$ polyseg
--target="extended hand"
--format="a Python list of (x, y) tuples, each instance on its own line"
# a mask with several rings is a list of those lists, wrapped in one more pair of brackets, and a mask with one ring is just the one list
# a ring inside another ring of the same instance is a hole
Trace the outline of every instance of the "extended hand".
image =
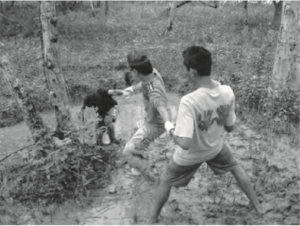
[(170, 122), (171, 121), (166, 121), (165, 124), (165, 128), (167, 132), (167, 134), (170, 134), (173, 135), (169, 132), (173, 129), (175, 129), (174, 123)]
[(129, 87), (123, 90), (123, 94), (127, 99), (131, 98), (131, 97), (134, 93), (132, 86), (130, 87)]

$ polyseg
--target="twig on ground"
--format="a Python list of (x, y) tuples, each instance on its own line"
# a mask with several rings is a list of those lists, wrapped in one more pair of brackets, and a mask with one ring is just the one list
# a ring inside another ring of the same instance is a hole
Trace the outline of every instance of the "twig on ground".
[(28, 145), (15, 151), (12, 153), (11, 153), (0, 160), (0, 164), (2, 162), (11, 156), (17, 153), (18, 152), (30, 147), (34, 145), (35, 144), (32, 144)]

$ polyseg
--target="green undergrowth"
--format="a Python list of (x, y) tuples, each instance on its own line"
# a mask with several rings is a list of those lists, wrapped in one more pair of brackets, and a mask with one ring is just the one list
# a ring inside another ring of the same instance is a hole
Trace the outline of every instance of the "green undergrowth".
[[(201, 45), (207, 48), (212, 52), (213, 62), (212, 74), (215, 79), (220, 80), (232, 87), (237, 97), (238, 110), (243, 114), (254, 111), (259, 113), (262, 123), (267, 121), (264, 117), (265, 111), (269, 106), (267, 92), (274, 61), (274, 55), (277, 37), (277, 31), (271, 30), (269, 23), (273, 18), (274, 7), (270, 4), (249, 4), (248, 26), (244, 23), (245, 15), (242, 7), (237, 4), (228, 3), (221, 9), (210, 8), (196, 2), (189, 3), (180, 8), (176, 9), (173, 30), (166, 34), (167, 19), (165, 11), (169, 4), (162, 2), (149, 2), (145, 3), (137, 2), (110, 2), (109, 15), (105, 16), (101, 10), (92, 14), (86, 5), (64, 14), (58, 12), (58, 25), (61, 69), (66, 78), (71, 104), (81, 104), (83, 97), (101, 87), (111, 88), (116, 82), (118, 88), (125, 88), (124, 74), (128, 69), (126, 58), (126, 53), (134, 48), (142, 49), (147, 52), (153, 64), (163, 75), (168, 91), (184, 94), (192, 90), (184, 77), (185, 69), (182, 63), (182, 52), (188, 45)], [(7, 47), (16, 76), (27, 82), (28, 86), (32, 87), (37, 109), (41, 111), (51, 109), (43, 77), (40, 41), (38, 37), (23, 39), (18, 37), (16, 41), (9, 41)], [(274, 110), (273, 116), (284, 123), (299, 123), (299, 108), (289, 93), (272, 106)], [(0, 126), (9, 126), (23, 119), (18, 108), (13, 102), (7, 89), (1, 89), (1, 103), (4, 107), (1, 113)]]
[[(129, 69), (126, 60), (126, 54), (135, 47), (147, 52), (154, 66), (161, 72), (168, 91), (184, 95), (192, 90), (184, 77), (185, 71), (182, 61), (182, 51), (189, 45), (202, 45), (211, 51), (213, 60), (212, 78), (219, 80), (232, 87), (236, 96), (236, 112), (239, 119), (256, 129), (258, 134), (268, 137), (271, 132), (288, 135), (298, 144), (299, 107), (295, 103), (295, 96), (287, 90), (280, 99), (270, 103), (267, 92), (272, 72), (277, 38), (277, 31), (270, 30), (269, 23), (273, 18), (274, 8), (272, 4), (249, 4), (249, 19), (247, 26), (244, 22), (244, 12), (242, 7), (227, 2), (222, 10), (210, 8), (196, 2), (190, 3), (176, 10), (172, 32), (166, 33), (167, 20), (165, 10), (169, 5), (164, 2), (109, 2), (110, 7), (108, 17), (99, 11), (94, 14), (85, 7), (69, 12), (65, 15), (59, 12), (58, 19), (60, 66), (66, 80), (71, 105), (81, 105), (84, 97), (100, 87), (112, 88), (116, 84), (117, 88), (125, 88), (124, 75)], [(21, 161), (10, 167), (1, 167), (0, 215), (4, 216), (13, 213), (14, 207), (20, 204), (46, 206), (72, 199), (78, 199), (88, 196), (93, 189), (105, 186), (110, 171), (114, 166), (110, 150), (81, 142), (82, 134), (88, 134), (83, 127), (71, 136), (72, 143), (49, 152), (45, 158), (41, 158), (37, 155), (41, 150), (37, 147), (26, 150)], [(42, 59), (38, 25), (33, 31), (33, 35), (27, 38), (18, 36), (18, 26), (12, 29), (6, 26), (6, 36), (1, 42), (5, 43), (5, 50), (9, 55), (14, 75), (30, 88), (37, 110), (43, 111), (52, 109), (43, 76)], [(284, 213), (291, 211), (294, 217), (297, 210), (295, 202), (299, 201), (299, 193), (295, 192), (299, 179), (286, 176), (282, 181), (274, 176), (284, 171), (263, 156), (266, 146), (260, 148), (254, 147), (249, 148), (252, 156), (244, 155), (242, 160), (253, 163), (253, 173), (256, 178), (256, 189), (263, 197), (280, 192), (284, 201), (283, 189), (292, 188), (286, 197)], [(22, 115), (0, 73), (0, 127), (10, 126), (22, 120)], [(215, 205), (212, 211), (208, 208), (203, 211), (208, 214), (214, 214), (215, 219), (220, 216), (220, 210)], [(209, 194), (216, 194), (221, 191), (213, 190), (214, 183)], [(228, 214), (233, 216), (237, 213), (233, 210)], [(232, 221), (237, 224), (244, 224), (245, 222)], [(281, 212), (282, 206), (274, 209)], [(228, 225), (232, 222), (229, 215)], [(18, 215), (9, 219), (17, 219)], [(121, 147), (111, 147), (117, 150)], [(248, 222), (254, 222), (250, 218)], [(198, 214), (199, 210), (193, 212)]]
[[(20, 151), (18, 159), (15, 155), (9, 157), (15, 159), (13, 162), (1, 159), (0, 172), (0, 199), (0, 212), (2, 216), (0, 219), (0, 224), (23, 224), (27, 222), (23, 217), (28, 215), (27, 219), (41, 219), (45, 216), (53, 214), (56, 210), (49, 208), (60, 205), (68, 201), (80, 202), (87, 199), (95, 190), (105, 188), (110, 183), (111, 177), (111, 171), (115, 169), (115, 160), (118, 150), (122, 148), (123, 142), (119, 145), (112, 144), (107, 146), (98, 146), (94, 144), (94, 133), (91, 129), (91, 125), (95, 123), (96, 117), (96, 113), (87, 118), (88, 122), (85, 124), (80, 124), (75, 120), (75, 126), (73, 131), (69, 131), (68, 136), (63, 142), (53, 137), (55, 143), (50, 143), (45, 140), (40, 140), (38, 144), (32, 145)], [(37, 208), (39, 217), (35, 216), (33, 213)], [(34, 222), (38, 224), (41, 222)], [(51, 136), (50, 134), (45, 136)]]

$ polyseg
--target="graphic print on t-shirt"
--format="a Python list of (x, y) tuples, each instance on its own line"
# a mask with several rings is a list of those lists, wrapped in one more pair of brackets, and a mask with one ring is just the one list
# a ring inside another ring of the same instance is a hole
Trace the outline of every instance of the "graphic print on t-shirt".
[(230, 105), (220, 105), (216, 110), (217, 116), (212, 119), (211, 119), (213, 111), (214, 110), (207, 110), (203, 112), (203, 117), (202, 114), (200, 114), (198, 116), (198, 120), (197, 125), (198, 123), (198, 128), (202, 131), (208, 131), (209, 127), (216, 121), (217, 124), (221, 126), (225, 125), (226, 124), (226, 120), (229, 115), (230, 107)]
[(148, 96), (149, 92), (155, 91), (154, 90), (153, 82), (150, 82), (144, 85), (146, 88), (147, 89), (143, 89), (143, 95), (146, 100), (149, 101), (149, 94)]

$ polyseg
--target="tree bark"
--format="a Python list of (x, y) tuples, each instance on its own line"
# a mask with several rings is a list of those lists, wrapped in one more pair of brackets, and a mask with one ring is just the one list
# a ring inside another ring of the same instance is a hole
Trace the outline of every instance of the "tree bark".
[(245, 11), (245, 21), (244, 21), (246, 26), (247, 24), (248, 26), (248, 1), (244, 1), (243, 3), (243, 7)]
[(52, 143), (51, 137), (46, 136), (50, 131), (48, 127), (44, 124), (42, 119), (35, 107), (30, 94), (30, 89), (22, 85), (19, 80), (14, 77), (7, 57), (2, 57), (0, 64), (0, 68), (2, 71), (6, 82), (9, 86), (13, 95), (17, 102), (23, 114), (24, 120), (27, 125), (28, 126), (32, 136), (35, 143), (39, 143), (43, 142), (44, 145)]
[(272, 73), (272, 78), (269, 87), (268, 91), (269, 97), (274, 98), (279, 98), (281, 94), (284, 90), (289, 89), (299, 95), (300, 69), (300, 20), (299, 16), (300, 12), (300, 2), (294, 1), (288, 2), (284, 1), (283, 5), (282, 18), (278, 36), (278, 38), (274, 65)]
[(101, 7), (101, 1), (96, 1), (96, 7), (99, 8)]
[(167, 32), (171, 31), (173, 28), (174, 13), (176, 12), (174, 10), (175, 6), (175, 2), (170, 2), (169, 5), (169, 10), (170, 8), (168, 15), (168, 21), (167, 28)]
[(109, 4), (108, 3), (110, 2), (106, 1), (105, 2), (105, 15), (108, 15), (109, 8)]
[(50, 94), (51, 102), (55, 110), (57, 125), (56, 131), (61, 132), (70, 131), (72, 127), (71, 119), (68, 107), (68, 98), (66, 84), (65, 79), (62, 73), (59, 56), (58, 49), (59, 48), (58, 43), (57, 19), (56, 15), (55, 2), (53, 1), (41, 1), (40, 6), (40, 15), (42, 35), (41, 39), (41, 43), (43, 55), (43, 63), (44, 73)]
[(92, 0), (90, 0), (90, 2), (91, 10), (94, 11), (94, 5)]
[(278, 30), (280, 26), (281, 18), (282, 11), (283, 1), (278, 2), (274, 1), (273, 2), (275, 9), (274, 16), (272, 22), (272, 27), (274, 30)]

